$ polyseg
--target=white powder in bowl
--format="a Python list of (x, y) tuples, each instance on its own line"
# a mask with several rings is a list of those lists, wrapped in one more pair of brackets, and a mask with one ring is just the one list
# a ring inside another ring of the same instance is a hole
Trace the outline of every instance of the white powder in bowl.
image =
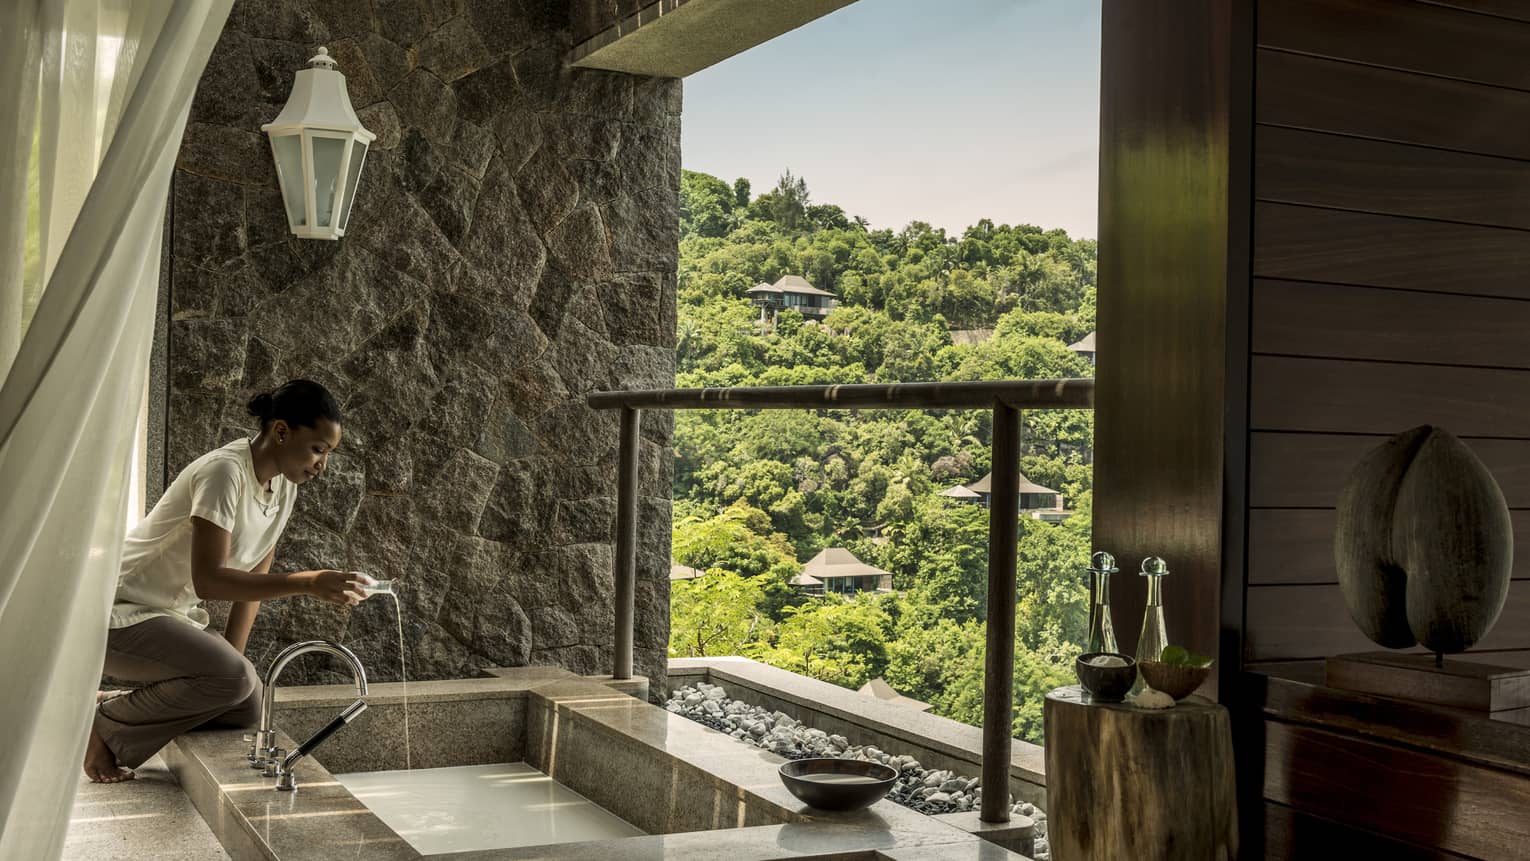
[(1173, 698), (1167, 694), (1153, 689), (1149, 688), (1141, 692), (1132, 699), (1132, 704), (1140, 708), (1149, 709), (1165, 709), (1174, 706), (1175, 702)]
[(1111, 655), (1100, 655), (1089, 659), (1085, 662), (1092, 666), (1098, 667), (1117, 668), (1127, 666), (1127, 662), (1123, 659), (1119, 657)]

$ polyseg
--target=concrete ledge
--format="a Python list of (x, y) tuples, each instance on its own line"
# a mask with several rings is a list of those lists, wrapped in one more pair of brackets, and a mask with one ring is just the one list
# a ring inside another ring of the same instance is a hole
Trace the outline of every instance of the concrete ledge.
[(933, 817), (947, 824), (1014, 852), (1028, 856), (1032, 854), (1034, 847), (1034, 823), (1032, 818), (1013, 813), (1010, 822), (998, 824), (981, 821), (979, 812), (974, 810), (940, 815)]
[(572, 65), (660, 77), (683, 77), (763, 43), (853, 2), (844, 0), (655, 0), (615, 24), (576, 45), (569, 58)]
[[(723, 685), (733, 698), (782, 712), (810, 726), (847, 737), (855, 744), (872, 744), (886, 751), (914, 755), (923, 766), (976, 775), (981, 773), (982, 728), (887, 703), (850, 690), (741, 657), (671, 659), (668, 670), (672, 689), (699, 681)], [(1017, 739), (1013, 742), (1009, 789), (1016, 799), (1027, 801), (1045, 809), (1044, 748)]]

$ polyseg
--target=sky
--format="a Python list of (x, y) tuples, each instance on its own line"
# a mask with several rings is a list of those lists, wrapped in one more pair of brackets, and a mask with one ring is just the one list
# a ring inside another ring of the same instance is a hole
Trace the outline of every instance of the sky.
[(771, 188), (785, 168), (806, 179), (814, 203), (833, 203), (881, 228), (898, 228), (919, 219), (956, 234), (980, 218), (1066, 229), (1071, 236), (1096, 238), (1100, 0), (862, 0), (684, 79), (682, 166), (724, 178), (748, 177), (756, 195)]

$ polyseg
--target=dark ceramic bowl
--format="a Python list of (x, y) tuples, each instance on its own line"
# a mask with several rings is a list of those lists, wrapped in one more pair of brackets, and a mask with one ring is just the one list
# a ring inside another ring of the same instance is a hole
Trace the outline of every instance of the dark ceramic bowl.
[(1177, 701), (1193, 693), (1209, 676), (1212, 666), (1200, 667), (1190, 667), (1167, 664), (1157, 661), (1143, 661), (1139, 665), (1144, 681), (1152, 688), (1168, 695)]
[[(1082, 687), (1095, 702), (1120, 703), (1131, 689), (1137, 678), (1137, 663), (1132, 657), (1123, 654), (1102, 652), (1081, 654), (1075, 664), (1076, 673)], [(1089, 664), (1087, 660), (1101, 656), (1110, 656), (1123, 659), (1127, 665), (1119, 667), (1100, 667)]]
[(823, 810), (852, 811), (867, 807), (884, 797), (895, 785), (899, 773), (890, 766), (875, 762), (830, 758), (808, 758), (784, 763), (778, 769), (782, 782), (792, 794), (809, 806)]

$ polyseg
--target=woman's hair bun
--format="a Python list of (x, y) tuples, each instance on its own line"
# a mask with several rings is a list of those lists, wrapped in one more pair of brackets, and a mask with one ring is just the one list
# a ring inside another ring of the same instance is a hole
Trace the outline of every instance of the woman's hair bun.
[(275, 420), (282, 420), (292, 427), (317, 427), (320, 420), (327, 420), (337, 425), (343, 422), (338, 403), (330, 392), (321, 384), (305, 379), (293, 379), (271, 392), (258, 394), (248, 402), (248, 412), (260, 420), (262, 431)]
[(273, 394), (267, 391), (256, 395), (248, 402), (247, 409), (250, 415), (264, 422), (271, 416), (274, 404)]

